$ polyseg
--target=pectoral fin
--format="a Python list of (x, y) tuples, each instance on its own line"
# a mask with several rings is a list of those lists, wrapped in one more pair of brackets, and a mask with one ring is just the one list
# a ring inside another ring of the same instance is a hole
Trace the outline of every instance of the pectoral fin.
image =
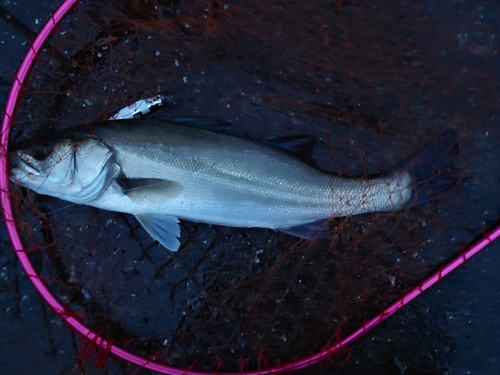
[(123, 193), (133, 200), (145, 200), (149, 203), (157, 203), (164, 202), (165, 200), (177, 197), (182, 192), (182, 185), (178, 182), (152, 178), (137, 178), (133, 179), (122, 177), (120, 177), (115, 180), (121, 188)]
[(168, 215), (140, 214), (135, 217), (152, 238), (153, 238), (169, 250), (175, 252), (179, 249), (180, 243), (178, 239), (180, 236), (180, 230), (178, 218)]
[(329, 230), (327, 219), (313, 222), (307, 223), (292, 227), (286, 228), (278, 228), (279, 231), (299, 238), (311, 240), (318, 239), (327, 240), (331, 239), (333, 235)]

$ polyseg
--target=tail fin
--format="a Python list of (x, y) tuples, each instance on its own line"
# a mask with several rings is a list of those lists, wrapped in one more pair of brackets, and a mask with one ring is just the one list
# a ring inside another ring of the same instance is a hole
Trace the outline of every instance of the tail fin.
[(424, 204), (437, 198), (444, 192), (450, 189), (454, 186), (461, 180), (458, 175), (458, 171), (454, 165), (460, 149), (458, 141), (458, 135), (455, 130), (451, 129), (442, 134), (440, 138), (426, 145), (408, 160), (400, 164), (391, 170), (392, 173), (400, 173), (405, 172), (409, 173), (412, 179), (413, 187), (413, 192), (411, 197), (408, 201), (402, 208), (407, 208), (418, 205)]

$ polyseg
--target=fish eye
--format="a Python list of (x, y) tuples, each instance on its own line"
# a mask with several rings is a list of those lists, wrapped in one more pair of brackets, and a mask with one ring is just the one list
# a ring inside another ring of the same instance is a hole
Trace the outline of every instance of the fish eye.
[(31, 156), (40, 161), (42, 161), (46, 159), (53, 154), (54, 150), (54, 146), (50, 145), (37, 145), (39, 146), (34, 146), (29, 153), (31, 154)]

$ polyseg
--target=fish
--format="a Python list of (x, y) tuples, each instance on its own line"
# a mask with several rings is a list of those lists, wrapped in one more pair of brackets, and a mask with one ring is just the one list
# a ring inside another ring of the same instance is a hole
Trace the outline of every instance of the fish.
[(456, 132), (451, 130), (436, 141), (425, 146), (408, 160), (381, 174), (371, 177), (347, 177), (323, 171), (313, 166), (294, 152), (310, 143), (311, 137), (294, 137), (266, 142), (247, 139), (196, 126), (197, 119), (182, 118), (168, 121), (147, 119), (110, 121), (79, 126), (62, 132), (43, 148), (20, 149), (9, 153), (11, 181), (38, 193), (71, 202), (134, 215), (150, 236), (170, 251), (178, 251), (180, 234), (179, 219), (230, 227), (265, 228), (283, 232), (304, 239), (328, 239), (332, 236), (326, 224), (331, 217), (343, 217), (368, 213), (397, 211), (428, 202), (453, 186), (455, 180)]

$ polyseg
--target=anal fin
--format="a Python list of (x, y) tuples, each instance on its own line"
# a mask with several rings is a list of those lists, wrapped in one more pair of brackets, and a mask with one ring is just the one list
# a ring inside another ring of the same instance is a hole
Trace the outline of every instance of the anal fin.
[(310, 240), (318, 239), (325, 240), (330, 240), (334, 235), (329, 231), (327, 219), (320, 220), (291, 227), (285, 228), (278, 228), (279, 231), (299, 238)]

